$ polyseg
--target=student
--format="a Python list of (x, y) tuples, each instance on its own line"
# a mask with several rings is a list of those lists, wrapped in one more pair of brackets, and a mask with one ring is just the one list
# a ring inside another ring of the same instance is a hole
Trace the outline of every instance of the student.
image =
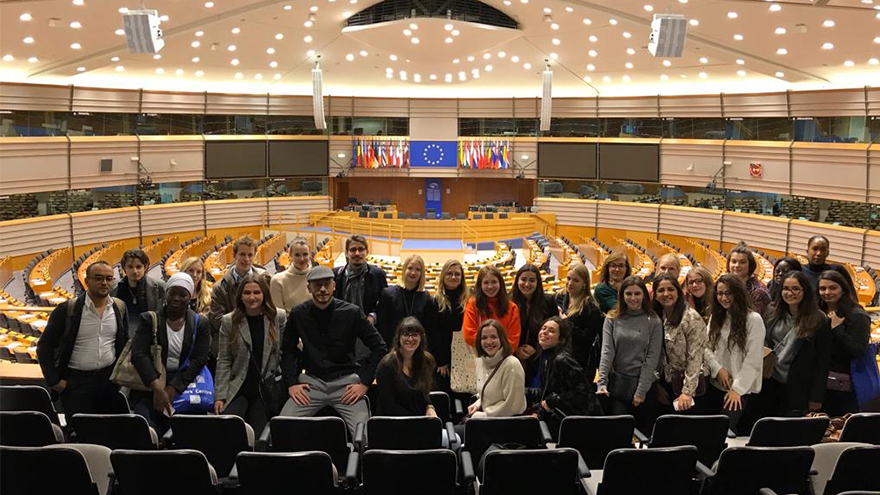
[(189, 306), (193, 311), (206, 316), (207, 323), (207, 316), (210, 310), (211, 298), (211, 293), (205, 275), (204, 264), (200, 258), (194, 256), (186, 259), (180, 266), (180, 271), (189, 274), (194, 283), (194, 291)]
[(677, 255), (671, 253), (667, 253), (661, 257), (658, 261), (655, 277), (666, 274), (678, 279), (681, 271), (681, 263)]
[(262, 381), (275, 376), (280, 364), (280, 333), (286, 323), (286, 314), (284, 310), (275, 307), (269, 294), (269, 278), (265, 275), (246, 275), (239, 284), (235, 295), (236, 307), (231, 313), (223, 316), (219, 340), (219, 352), (216, 375), (214, 413), (238, 415), (252, 426), (255, 432), (262, 432), (274, 412), (270, 411), (260, 388)]
[(487, 264), (480, 268), (474, 290), (474, 296), (469, 299), (466, 306), (463, 322), (462, 331), (464, 339), (471, 347), (475, 346), (476, 333), (484, 320), (491, 319), (497, 320), (504, 328), (511, 347), (515, 353), (519, 343), (521, 324), (518, 307), (509, 299), (502, 274), (496, 266)]
[(584, 264), (576, 264), (570, 268), (566, 277), (565, 289), (557, 295), (557, 302), (562, 314), (570, 322), (572, 329), (571, 347), (569, 351), (584, 372), (586, 380), (592, 391), (601, 353), (602, 341), (601, 341), (604, 318), (598, 304), (590, 292), (591, 280), (590, 271)]
[(694, 309), (700, 314), (704, 321), (708, 321), (711, 305), (711, 289), (714, 283), (711, 273), (705, 268), (701, 266), (691, 268), (686, 277), (686, 290), (687, 294), (686, 298), (688, 305)]
[(662, 380), (660, 382), (667, 399), (667, 403), (676, 411), (687, 411), (693, 407), (695, 395), (705, 393), (705, 384), (702, 373), (704, 352), (707, 342), (706, 326), (698, 312), (686, 304), (684, 293), (676, 277), (669, 274), (663, 274), (653, 281), (653, 304), (655, 312), (660, 316), (663, 326), (664, 344), (660, 367)]
[(860, 408), (852, 387), (850, 376), (852, 360), (863, 356), (870, 341), (871, 319), (847, 288), (847, 282), (839, 272), (832, 270), (821, 273), (818, 280), (819, 307), (821, 311), (825, 312), (830, 320), (831, 331), (830, 368), (823, 411), (832, 417), (838, 417), (846, 414), (859, 412)]
[(481, 322), (476, 333), (476, 352), (479, 359), (478, 373), (479, 377), (479, 398), (468, 407), (468, 414), (472, 417), (508, 417), (522, 414), (526, 408), (524, 371), (520, 362), (513, 354), (513, 349), (510, 343), (511, 339), (506, 334), (505, 327), (497, 319), (486, 319)]
[(594, 295), (603, 313), (609, 313), (617, 304), (617, 299), (620, 286), (623, 280), (631, 276), (632, 270), (628, 259), (625, 252), (619, 251), (614, 251), (606, 257), (602, 266), (600, 277), (600, 282), (594, 289)]
[(607, 414), (631, 414), (636, 417), (637, 425), (641, 431), (651, 431), (656, 407), (656, 399), (652, 386), (662, 350), (663, 329), (660, 320), (654, 312), (644, 283), (638, 276), (630, 276), (623, 280), (620, 286), (617, 305), (608, 314), (604, 323), (597, 393), (605, 397), (603, 407)]
[(455, 259), (446, 261), (435, 283), (437, 288), (434, 297), (434, 303), (429, 307), (435, 312), (427, 318), (428, 342), (430, 351), (436, 360), (437, 370), (435, 377), (435, 389), (468, 394), (476, 393), (477, 380), (473, 347), (466, 343), (461, 331), (464, 317), (464, 309), (470, 294), (461, 262)]
[[(377, 365), (387, 352), (385, 342), (358, 306), (333, 297), (336, 290), (334, 273), (327, 267), (317, 266), (311, 269), (307, 277), (308, 285), (312, 300), (296, 306), (288, 317), (287, 325), (282, 335), (282, 370), (290, 397), (280, 415), (300, 417), (313, 416), (325, 406), (330, 406), (341, 415), (353, 436), (357, 424), (369, 419), (369, 408), (363, 398), (374, 379)], [(369, 350), (368, 356), (359, 362), (356, 355), (356, 343), (360, 339)]]
[(764, 326), (761, 316), (750, 308), (748, 295), (742, 279), (732, 274), (724, 274), (716, 281), (712, 292), (714, 296), (709, 324), (708, 343), (704, 355), (712, 379), (705, 395), (705, 409), (699, 409), (707, 414), (726, 414), (730, 419), (730, 429), (739, 434), (747, 433), (737, 429), (744, 408), (752, 396), (761, 391), (763, 358)]
[(430, 307), (433, 303), (431, 296), (425, 291), (426, 273), (424, 260), (418, 255), (409, 255), (402, 264), (403, 271), (399, 285), (388, 287), (382, 290), (377, 307), (377, 321), (376, 326), (385, 341), (392, 342), (395, 330), (400, 322), (407, 317), (415, 317), (423, 326), (427, 321), (427, 316), (433, 312)]
[[(208, 361), (210, 345), (210, 325), (206, 317), (200, 317), (188, 305), (195, 290), (192, 278), (182, 271), (170, 276), (166, 286), (166, 300), (155, 316), (156, 341), (162, 348), (162, 358), (166, 373), (163, 378), (155, 368), (151, 351), (153, 342), (154, 320), (149, 311), (142, 314), (132, 340), (131, 361), (145, 385), (150, 387), (150, 392), (130, 390), (129, 401), (134, 412), (144, 417), (160, 436), (169, 428), (168, 418), (172, 411), (171, 405), (177, 395), (183, 392), (201, 371)], [(188, 358), (187, 367), (183, 367)]]
[(346, 264), (341, 267), (333, 268), (336, 287), (334, 297), (359, 307), (367, 317), (371, 324), (375, 325), (377, 321), (377, 310), (378, 300), (383, 289), (387, 288), (387, 278), (385, 272), (377, 266), (371, 265), (366, 261), (369, 254), (367, 241), (364, 236), (356, 234), (347, 238), (345, 242), (345, 250)]
[(786, 256), (777, 259), (774, 264), (773, 278), (767, 286), (771, 296), (771, 300), (775, 300), (778, 296), (781, 286), (782, 277), (791, 271), (802, 271), (802, 265), (797, 259)]
[(125, 252), (120, 263), (125, 275), (112, 291), (110, 295), (118, 298), (125, 302), (130, 328), (138, 324), (141, 312), (156, 311), (164, 304), (165, 290), (165, 282), (145, 276), (150, 266), (149, 257), (142, 249), (132, 249)]
[(511, 293), (511, 299), (519, 309), (520, 317), (520, 328), (519, 343), (515, 353), (516, 357), (521, 360), (526, 374), (526, 383), (530, 382), (537, 372), (538, 334), (544, 321), (548, 318), (559, 314), (553, 295), (544, 293), (541, 273), (536, 266), (526, 263), (516, 273)]
[(117, 359), (128, 340), (128, 318), (125, 305), (121, 300), (110, 296), (112, 284), (115, 278), (113, 269), (106, 261), (96, 261), (86, 268), (86, 293), (55, 308), (37, 344), (37, 356), (42, 373), (47, 385), (55, 394), (59, 394), (64, 413), (71, 416), (77, 413), (116, 413), (115, 406), (119, 388), (109, 379)]
[(802, 271), (808, 278), (812, 287), (813, 291), (817, 291), (819, 275), (828, 270), (834, 270), (841, 274), (845, 279), (850, 287), (855, 287), (852, 279), (847, 270), (840, 265), (825, 263), (830, 253), (830, 241), (824, 235), (814, 235), (808, 240), (807, 247), (807, 252), (808, 264), (802, 267)]
[(419, 320), (413, 317), (405, 317), (398, 324), (391, 342), (391, 349), (379, 364), (376, 373), (376, 379), (379, 400), (378, 407), (379, 414), (385, 416), (424, 416), (437, 417), (434, 407), (431, 403), (429, 396), (433, 380), (434, 360), (431, 354), (426, 351), (426, 332)]
[(543, 322), (539, 335), (540, 354), (536, 385), (526, 390), (527, 401), (530, 408), (538, 418), (547, 422), (553, 438), (557, 439), (559, 428), (562, 418), (573, 415), (601, 415), (601, 409), (591, 385), (584, 378), (584, 372), (570, 353), (572, 341), (572, 320), (554, 316)]
[(762, 315), (770, 302), (770, 297), (769, 292), (762, 282), (758, 280), (754, 274), (757, 267), (757, 262), (751, 250), (745, 244), (741, 243), (731, 249), (727, 259), (727, 271), (732, 274), (738, 277), (744, 284), (752, 306), (757, 313)]
[(311, 260), (310, 247), (307, 240), (301, 237), (297, 237), (292, 241), (290, 249), (290, 264), (287, 269), (272, 276), (270, 284), (270, 291), (273, 303), (278, 307), (288, 312), (299, 304), (311, 299), (307, 286), (306, 276), (311, 266)]

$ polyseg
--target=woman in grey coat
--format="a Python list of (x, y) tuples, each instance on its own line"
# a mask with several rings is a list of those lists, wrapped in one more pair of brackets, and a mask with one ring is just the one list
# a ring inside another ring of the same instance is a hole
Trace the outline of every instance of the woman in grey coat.
[(260, 390), (262, 380), (275, 376), (280, 364), (280, 333), (286, 324), (286, 314), (283, 309), (276, 309), (270, 296), (268, 278), (263, 275), (248, 275), (239, 283), (235, 299), (235, 309), (222, 317), (219, 338), (219, 349), (215, 387), (215, 413), (233, 414), (242, 417), (259, 435), (271, 416)]

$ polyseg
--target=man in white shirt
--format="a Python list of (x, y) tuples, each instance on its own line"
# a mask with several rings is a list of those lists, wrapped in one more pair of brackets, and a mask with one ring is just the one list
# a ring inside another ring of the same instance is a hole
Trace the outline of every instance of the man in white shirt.
[(60, 396), (64, 413), (69, 417), (77, 413), (106, 413), (121, 412), (113, 405), (118, 403), (118, 387), (109, 380), (113, 368), (128, 339), (128, 322), (125, 303), (109, 296), (114, 280), (113, 268), (103, 260), (89, 265), (86, 274), (87, 292), (79, 297), (55, 308), (52, 313), (37, 346), (37, 356), (47, 385)]

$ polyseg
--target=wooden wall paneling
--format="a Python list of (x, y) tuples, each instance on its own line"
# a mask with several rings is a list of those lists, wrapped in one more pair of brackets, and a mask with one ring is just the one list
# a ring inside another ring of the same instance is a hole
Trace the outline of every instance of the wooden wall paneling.
[(262, 225), (267, 216), (267, 202), (265, 198), (256, 198), (252, 199), (220, 200), (205, 201), (205, 208), (207, 230), (238, 227), (257, 226)]
[(598, 99), (598, 114), (600, 118), (614, 118), (659, 117), (659, 96), (642, 96), (638, 97), (604, 97)]
[(409, 104), (410, 118), (458, 118), (458, 100), (454, 99), (422, 99), (414, 98), (409, 100)]
[(789, 93), (790, 113), (792, 117), (821, 117), (866, 116), (866, 110), (865, 91), (863, 87), (850, 89), (803, 91), (793, 91)]
[(514, 112), (512, 99), (484, 98), (486, 99), (459, 99), (458, 101), (460, 118), (513, 118)]
[(855, 201), (865, 201), (869, 144), (815, 143), (797, 142), (792, 145), (792, 193), (798, 195)]
[(723, 94), (723, 115), (727, 117), (788, 117), (788, 106), (786, 93), (758, 93), (756, 94)]
[(742, 241), (754, 248), (758, 247), (782, 252), (786, 250), (786, 239), (788, 228), (788, 219), (759, 215), (726, 211), (724, 215), (723, 224), (723, 243), (737, 244)]
[(309, 213), (314, 212), (328, 211), (332, 208), (330, 196), (302, 196), (298, 197), (278, 197), (268, 198), (268, 226), (309, 223)]
[(589, 237), (596, 235), (595, 228), (597, 222), (598, 208), (598, 202), (595, 200), (580, 200), (549, 198), (540, 198), (535, 198), (534, 205), (538, 208), (538, 212), (542, 214), (551, 213), (556, 215), (556, 221), (557, 225), (575, 226), (591, 228), (593, 231)]
[[(722, 211), (715, 210), (667, 205), (660, 205), (660, 211), (659, 230), (661, 238), (665, 235), (672, 236), (692, 237), (709, 240), (720, 240), (722, 235), (721, 228)], [(687, 246), (677, 245), (681, 250)]]
[(865, 236), (865, 250), (862, 262), (863, 265), (869, 265), (875, 268), (880, 267), (880, 232), (874, 231), (868, 231)]
[(208, 93), (206, 103), (206, 114), (211, 115), (266, 115), (268, 112), (268, 99), (267, 94), (238, 94)]
[(75, 213), (71, 214), (73, 227), (74, 245), (79, 246), (106, 243), (123, 239), (140, 238), (138, 207), (127, 207), (123, 208)]
[[(354, 171), (351, 167), (353, 156), (353, 143), (354, 137), (344, 136), (330, 136), (329, 145), (329, 173), (330, 177), (334, 177), (342, 172)], [(345, 155), (340, 158), (340, 154)]]
[(140, 161), (149, 172), (154, 183), (200, 181), (204, 179), (204, 141), (202, 136), (140, 136)]
[(622, 202), (598, 201), (597, 225), (600, 229), (604, 228), (626, 230), (629, 236), (641, 234), (655, 236), (658, 231), (659, 205), (638, 203)]
[(69, 111), (71, 103), (71, 87), (67, 86), (0, 82), (0, 110), (39, 111)]
[(527, 179), (533, 179), (537, 177), (538, 142), (536, 138), (514, 138), (511, 143), (511, 155), (513, 164), (513, 168), (517, 174), (521, 174)]
[[(313, 100), (312, 96), (293, 95), (270, 95), (268, 99), (268, 115), (275, 115), (313, 116)], [(328, 116), (328, 111), (329, 97), (324, 97), (324, 103), (325, 117)]]
[(354, 99), (354, 117), (409, 117), (408, 99), (404, 98), (377, 98), (359, 97)]
[[(474, 173), (473, 171), (448, 167), (418, 167), (400, 170), (399, 176), (404, 176), (415, 179), (433, 178), (454, 179), (461, 177), (465, 177)], [(496, 176), (500, 174), (490, 174), (495, 171), (487, 171), (483, 170), (479, 172), (490, 172), (486, 177), (488, 180), (492, 175)]]
[[(145, 239), (154, 236), (162, 236), (173, 233), (199, 231), (204, 233), (205, 227), (205, 217), (204, 206), (201, 201), (193, 202), (140, 206), (142, 232)], [(189, 237), (180, 239), (185, 241)]]
[(873, 203), (880, 203), (880, 143), (874, 143), (869, 150), (868, 159), (868, 171), (867, 190), (868, 194), (867, 201)]
[(519, 206), (523, 206), (528, 207), (533, 206), (535, 197), (537, 193), (537, 179), (533, 178), (528, 178), (524, 179), (517, 179), (518, 193), (517, 201)]
[[(747, 141), (725, 141), (724, 159), (732, 163), (726, 169), (724, 175), (723, 186), (729, 189), (785, 194), (789, 194), (790, 171), (789, 152), (790, 142), (762, 142), (758, 143)], [(762, 177), (752, 177), (750, 173), (750, 165), (754, 162), (760, 163), (762, 167)], [(719, 176), (719, 185), (721, 185), (721, 176)]]
[(663, 139), (660, 144), (660, 183), (681, 186), (705, 187), (722, 165), (723, 159), (723, 140), (697, 140)]
[[(578, 98), (554, 98), (552, 101), (551, 118), (598, 118), (599, 106), (598, 97), (580, 97)], [(540, 99), (537, 103), (535, 118), (540, 116)]]
[(334, 116), (341, 116), (350, 117), (353, 115), (354, 105), (354, 97), (330, 96), (325, 98), (325, 114), (327, 117)]
[(829, 260), (857, 264), (861, 263), (865, 229), (860, 229), (830, 225), (798, 220), (792, 220), (790, 224), (788, 250), (797, 253), (805, 253), (808, 239), (814, 235), (823, 235), (830, 240), (830, 251)]
[(681, 96), (660, 96), (660, 117), (671, 117), (684, 118), (688, 117), (699, 118), (703, 118), (722, 117), (722, 108), (720, 95), (685, 95)]
[[(111, 136), (101, 137), (71, 136), (70, 160), (72, 189), (103, 187), (126, 185), (133, 185), (137, 183), (137, 161), (132, 159), (138, 156), (138, 142), (136, 136)], [(113, 170), (109, 172), (100, 172), (100, 159), (113, 159)]]
[(206, 93), (181, 92), (163, 91), (144, 90), (142, 96), (142, 102), (141, 113), (170, 114), (202, 114), (205, 112), (206, 100)]
[(74, 86), (73, 94), (72, 109), (75, 112), (94, 112), (117, 113), (138, 113), (140, 110), (140, 90), (93, 88)]
[(870, 87), (866, 89), (866, 100), (867, 114), (870, 116), (880, 116), (880, 87)]
[(53, 248), (58, 249), (71, 246), (70, 215), (63, 214), (33, 218), (0, 222), (0, 257), (11, 256), (17, 256), (41, 252)]
[(66, 190), (68, 186), (68, 141), (66, 137), (24, 137), (22, 138), (0, 138), (0, 195)]
[[(513, 98), (514, 118), (538, 118), (540, 114), (540, 98)], [(554, 100), (554, 104), (559, 101), (565, 100), (565, 98), (559, 98)]]

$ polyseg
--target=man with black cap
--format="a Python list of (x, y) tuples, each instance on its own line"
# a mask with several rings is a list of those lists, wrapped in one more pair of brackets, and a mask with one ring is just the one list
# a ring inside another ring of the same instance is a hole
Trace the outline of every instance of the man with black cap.
[[(353, 436), (357, 424), (369, 419), (369, 409), (362, 399), (373, 380), (377, 366), (387, 350), (383, 339), (358, 306), (333, 297), (335, 286), (334, 273), (329, 268), (318, 266), (311, 269), (307, 277), (308, 289), (313, 298), (295, 307), (291, 312), (282, 336), (282, 370), (290, 397), (281, 412), (282, 416), (306, 417), (314, 415), (325, 406), (332, 406), (341, 415)], [(356, 355), (355, 345), (359, 338), (370, 350), (369, 356), (359, 364)]]

